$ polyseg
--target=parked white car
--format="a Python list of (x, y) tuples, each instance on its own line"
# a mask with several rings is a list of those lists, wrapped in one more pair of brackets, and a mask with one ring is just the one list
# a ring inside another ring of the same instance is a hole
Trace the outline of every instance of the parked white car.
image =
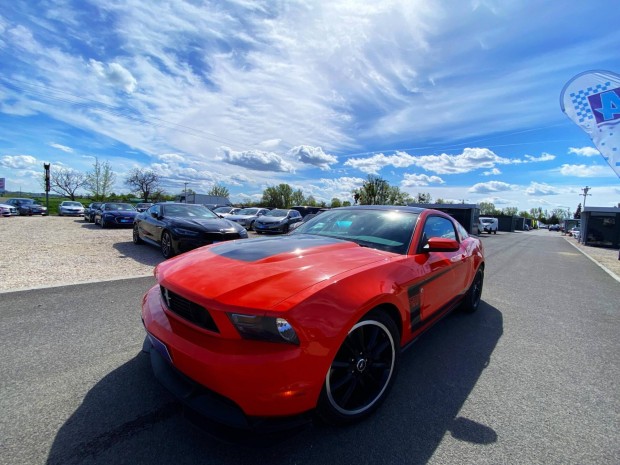
[(484, 232), (496, 234), (499, 227), (499, 220), (496, 218), (489, 218), (485, 216), (481, 216), (478, 220), (478, 230), (481, 234)]
[(479, 217), (479, 233), (486, 232), (489, 234), (494, 233), (492, 234), (497, 234), (498, 228), (498, 219), (489, 217)]
[(0, 204), (0, 216), (6, 216), (4, 217), (13, 216), (17, 216), (18, 212), (16, 208), (12, 205), (6, 204)]
[(59, 206), (59, 216), (84, 216), (84, 206), (80, 202), (74, 201), (63, 201)]

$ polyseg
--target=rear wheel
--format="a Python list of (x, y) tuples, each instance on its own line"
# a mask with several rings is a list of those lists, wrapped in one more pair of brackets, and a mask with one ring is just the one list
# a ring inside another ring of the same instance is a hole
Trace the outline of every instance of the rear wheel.
[(483, 285), (484, 275), (483, 269), (479, 269), (476, 274), (472, 283), (465, 296), (464, 300), (462, 304), (462, 310), (468, 313), (472, 313), (476, 311), (480, 304)]
[(383, 313), (377, 311), (371, 313), (354, 325), (348, 334), (333, 361), (327, 374), (318, 404), (317, 411), (321, 418), (332, 424), (344, 424), (363, 419), (375, 411), (386, 397), (394, 381), (397, 371), (400, 353), (399, 332), (393, 320)]
[(161, 251), (163, 256), (167, 259), (173, 257), (174, 255), (172, 240), (170, 233), (164, 230), (161, 237)]

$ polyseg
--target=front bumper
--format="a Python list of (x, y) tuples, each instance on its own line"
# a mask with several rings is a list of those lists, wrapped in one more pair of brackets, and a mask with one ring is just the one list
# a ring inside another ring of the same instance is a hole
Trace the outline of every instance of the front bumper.
[[(143, 297), (142, 318), (146, 332), (164, 344), (173, 364), (160, 360), (168, 366), (166, 370), (157, 362), (157, 372), (177, 372), (193, 386), (192, 392), (201, 392), (201, 401), (193, 400), (196, 396), (178, 388), (170, 388), (170, 382), (162, 381), (172, 392), (180, 392), (179, 398), (206, 417), (222, 423), (221, 412), (225, 413), (228, 425), (247, 429), (266, 418), (277, 419), (286, 423), (288, 418), (307, 413), (315, 408), (329, 364), (325, 352), (315, 345), (312, 350), (307, 347), (241, 339), (233, 339), (201, 329), (164, 309), (159, 286), (155, 286)], [(203, 392), (209, 392), (225, 402), (228, 407), (214, 406), (214, 402), (204, 400)], [(220, 325), (227, 316), (213, 314), (214, 318)]]
[(267, 223), (268, 224), (260, 223), (256, 222), (254, 225), (254, 229), (255, 231), (266, 232), (284, 232), (288, 226), (288, 224), (284, 224), (278, 223), (271, 224)]

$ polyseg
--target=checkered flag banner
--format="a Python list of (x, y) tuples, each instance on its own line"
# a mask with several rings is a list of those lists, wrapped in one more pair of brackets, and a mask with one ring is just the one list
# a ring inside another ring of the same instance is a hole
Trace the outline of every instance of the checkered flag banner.
[(577, 75), (566, 84), (561, 93), (560, 102), (562, 111), (588, 134), (596, 147), (619, 178), (620, 176), (620, 75), (607, 71), (589, 71)]

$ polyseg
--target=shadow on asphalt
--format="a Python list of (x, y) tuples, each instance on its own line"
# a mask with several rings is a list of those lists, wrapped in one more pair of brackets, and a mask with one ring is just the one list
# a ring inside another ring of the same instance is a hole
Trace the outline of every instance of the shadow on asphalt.
[(197, 463), (256, 464), (373, 463), (427, 463), (446, 434), (460, 440), (476, 444), (489, 444), (498, 440), (492, 425), (483, 425), (458, 415), (486, 367), (503, 332), (503, 318), (499, 310), (483, 302), (478, 312), (472, 315), (456, 312), (448, 316), (418, 340), (401, 358), (401, 369), (390, 396), (377, 412), (366, 421), (345, 427), (333, 427), (317, 424), (294, 436), (269, 447), (246, 447), (220, 443), (194, 427), (181, 414), (182, 408), (158, 383), (152, 374), (148, 354), (141, 353), (100, 380), (87, 394), (79, 407), (58, 431), (50, 451), (47, 464), (118, 463), (159, 463), (190, 464)]

